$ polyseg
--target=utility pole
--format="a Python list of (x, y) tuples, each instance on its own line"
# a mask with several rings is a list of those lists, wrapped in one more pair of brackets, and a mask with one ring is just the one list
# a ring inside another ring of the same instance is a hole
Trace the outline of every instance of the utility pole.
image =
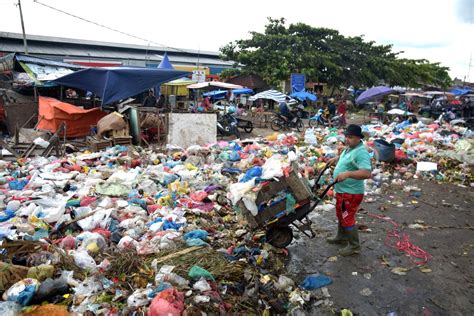
[(24, 24), (22, 10), (21, 4), (21, 0), (18, 0), (18, 4), (20, 14), (22, 30), (23, 39), (25, 54), (28, 54), (28, 50), (26, 37)]

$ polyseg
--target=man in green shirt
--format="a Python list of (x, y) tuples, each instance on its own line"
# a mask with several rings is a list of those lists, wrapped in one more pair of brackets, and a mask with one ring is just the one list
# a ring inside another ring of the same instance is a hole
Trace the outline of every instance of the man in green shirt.
[(329, 161), (330, 164), (337, 162), (333, 175), (336, 182), (335, 188), (336, 196), (336, 213), (338, 220), (338, 230), (337, 235), (333, 238), (328, 238), (327, 241), (333, 244), (344, 244), (348, 242), (347, 246), (339, 251), (340, 255), (347, 256), (360, 253), (360, 245), (355, 216), (362, 201), (364, 196), (364, 180), (371, 177), (371, 163), (370, 156), (362, 141), (363, 135), (360, 126), (352, 124), (347, 127), (345, 133), (345, 143), (346, 147), (339, 157), (334, 158)]

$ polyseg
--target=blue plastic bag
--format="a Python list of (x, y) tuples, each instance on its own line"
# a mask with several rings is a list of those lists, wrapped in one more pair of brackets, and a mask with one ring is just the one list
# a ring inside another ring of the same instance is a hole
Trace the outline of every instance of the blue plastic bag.
[(186, 240), (186, 244), (188, 247), (201, 246), (209, 246), (209, 244), (202, 240), (198, 238), (191, 238)]
[(9, 209), (7, 209), (2, 213), (0, 213), (0, 222), (4, 222), (7, 221), (12, 218), (15, 217), (15, 212)]
[(322, 275), (310, 275), (309, 277), (308, 275), (300, 285), (300, 287), (306, 290), (312, 290), (327, 286), (328, 285), (332, 284), (332, 279), (326, 276)]
[(240, 161), (241, 158), (240, 157), (239, 153), (236, 151), (232, 151), (229, 155), (229, 160), (232, 161)]
[(163, 230), (167, 230), (170, 229), (179, 230), (182, 225), (183, 227), (183, 224), (179, 224), (172, 221), (165, 220), (163, 226)]
[(9, 183), (9, 189), (14, 190), (23, 190), (24, 187), (28, 184), (28, 180), (14, 180), (10, 182)]
[(246, 174), (243, 176), (239, 182), (244, 183), (242, 182), (246, 182), (252, 179), (252, 178), (259, 177), (262, 175), (262, 167), (258, 166), (256, 166), (247, 170)]
[(187, 232), (183, 237), (184, 240), (193, 239), (199, 239), (204, 240), (208, 238), (208, 232), (204, 230), (202, 230), (198, 229), (200, 230), (195, 230)]

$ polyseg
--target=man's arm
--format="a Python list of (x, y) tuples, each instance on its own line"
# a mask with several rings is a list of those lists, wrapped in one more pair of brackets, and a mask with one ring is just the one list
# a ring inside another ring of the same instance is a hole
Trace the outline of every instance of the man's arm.
[(371, 172), (370, 170), (360, 169), (361, 170), (343, 172), (338, 175), (336, 179), (336, 182), (341, 182), (347, 179), (347, 178), (351, 178), (357, 180), (363, 180), (371, 178)]

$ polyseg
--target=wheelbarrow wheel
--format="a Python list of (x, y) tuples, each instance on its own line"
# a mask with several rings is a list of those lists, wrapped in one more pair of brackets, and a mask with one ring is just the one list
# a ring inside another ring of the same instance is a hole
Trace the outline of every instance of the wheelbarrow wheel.
[(293, 232), (291, 228), (289, 227), (278, 227), (276, 228), (272, 228), (267, 231), (266, 236), (267, 242), (277, 248), (284, 248), (286, 247), (292, 242), (293, 238)]

